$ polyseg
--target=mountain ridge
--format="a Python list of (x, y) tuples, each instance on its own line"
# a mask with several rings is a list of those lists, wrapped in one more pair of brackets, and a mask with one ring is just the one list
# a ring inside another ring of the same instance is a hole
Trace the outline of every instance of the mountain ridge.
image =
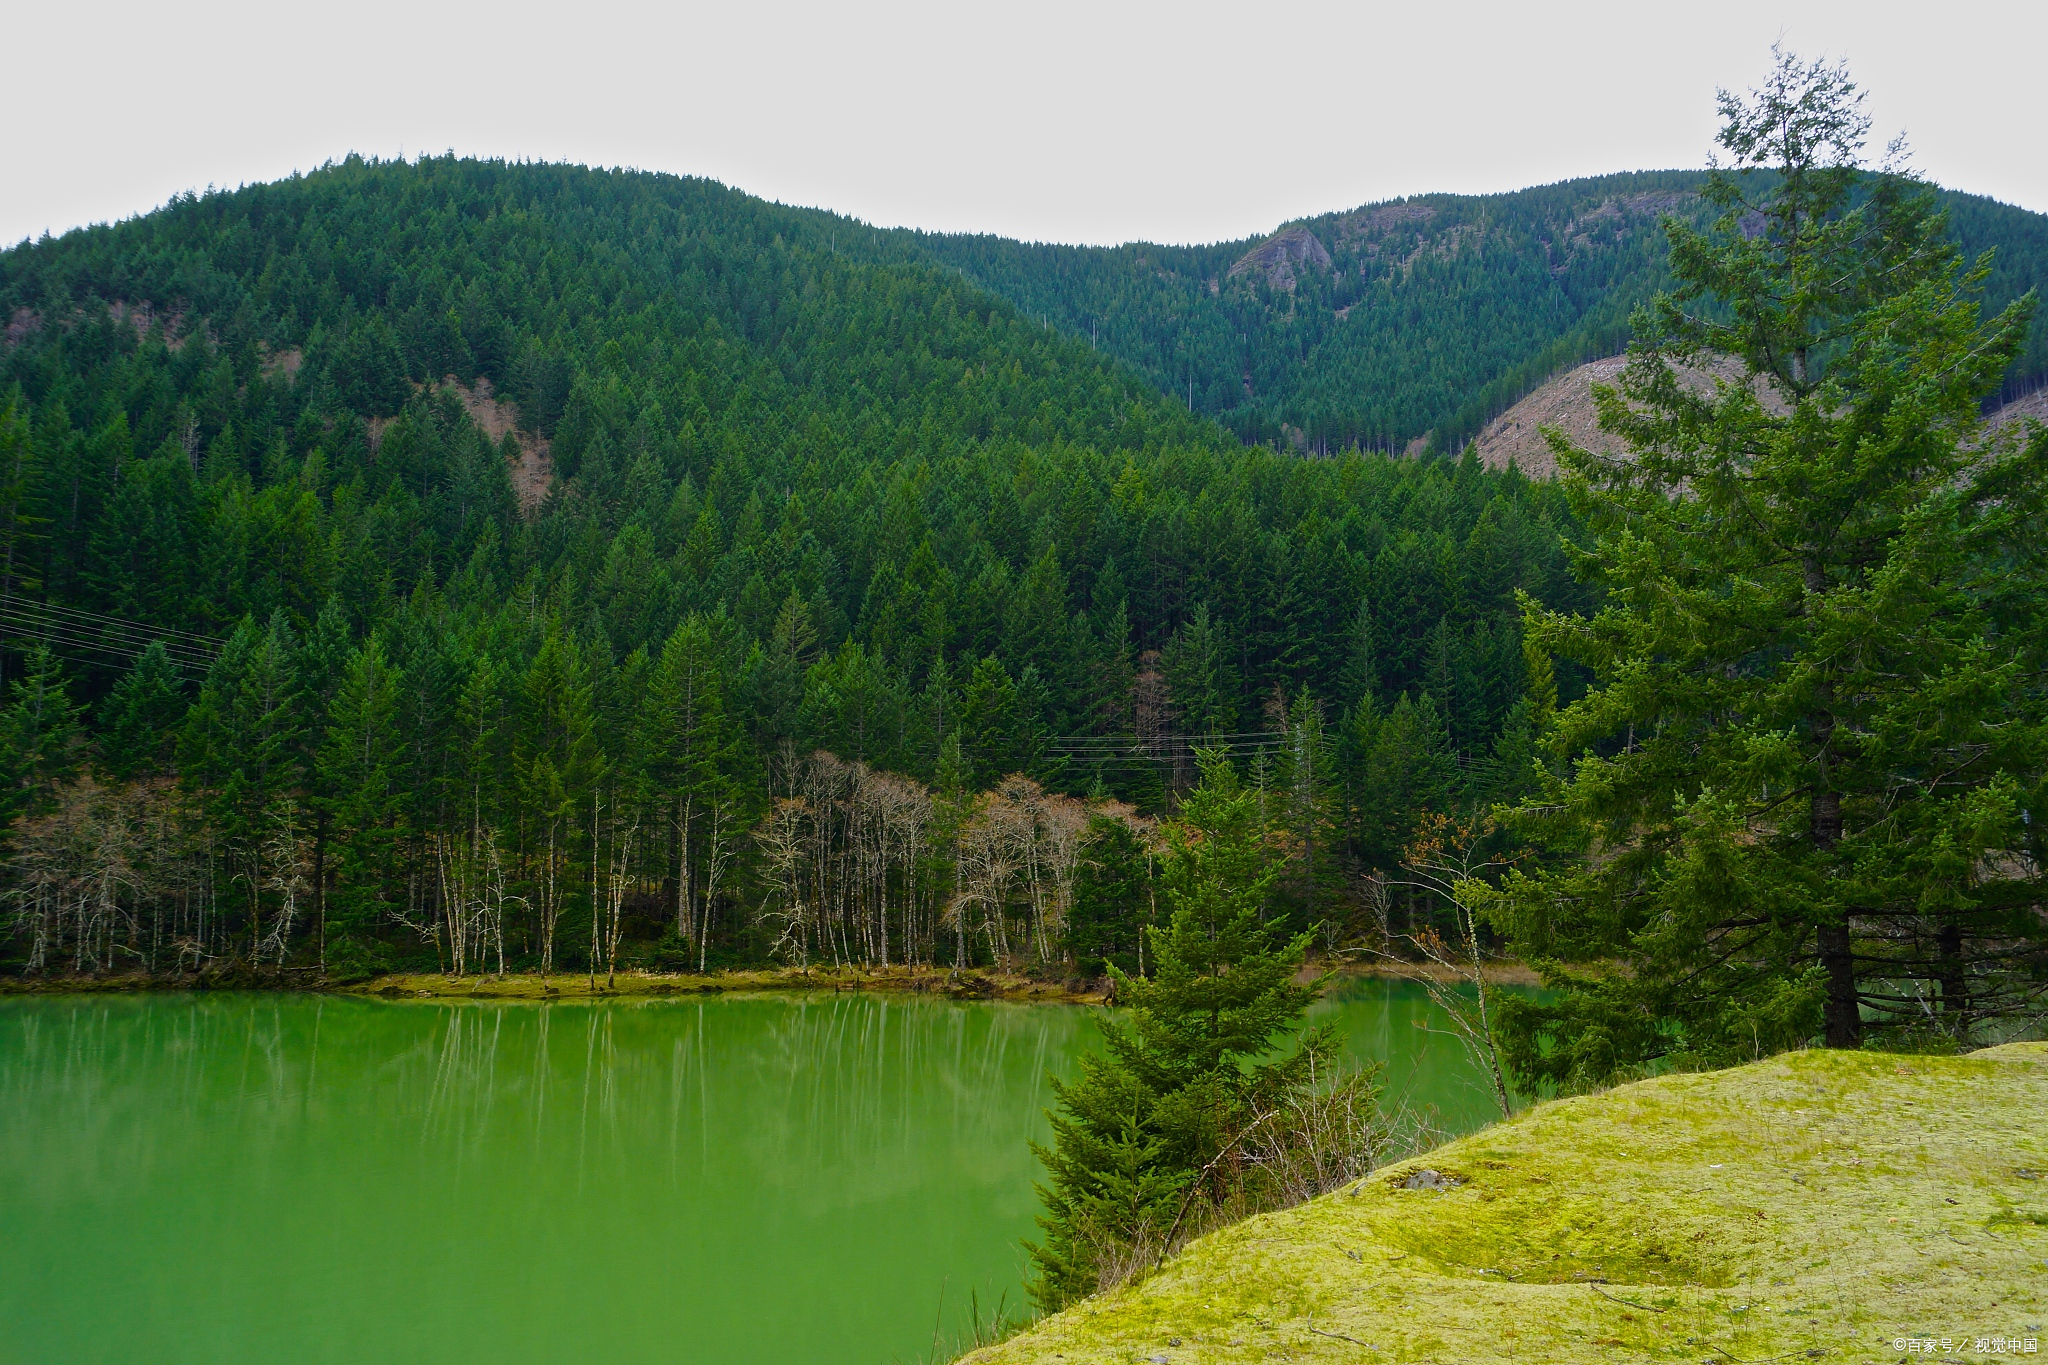
[[(1638, 171), (1575, 179), (1493, 195), (1419, 194), (1290, 220), (1266, 235), (1186, 248), (1144, 243), (1092, 248), (1015, 243), (988, 234), (917, 235), (923, 250), (1026, 311), (1112, 352), (1245, 439), (1322, 452), (1347, 447), (1456, 450), (1517, 402), (1574, 366), (1620, 352), (1630, 335), (1630, 313), (1667, 283), (1662, 215), (1695, 207), (1705, 171)], [(1965, 253), (1998, 247), (1985, 294), (1990, 308), (2048, 282), (2048, 216), (1955, 191), (1937, 190)], [(2048, 378), (2048, 322), (2038, 322), (2008, 386), (2008, 398)]]
[[(1460, 449), (1521, 401), (1579, 365), (1619, 353), (1629, 337), (1629, 314), (1665, 284), (1661, 216), (1696, 208), (1703, 171), (1636, 171), (1573, 179), (1491, 195), (1420, 194), (1292, 219), (1267, 234), (1184, 248), (1139, 241), (1104, 248), (1024, 242), (998, 236), (876, 227), (831, 210), (771, 203), (711, 179), (540, 165), (533, 168), (673, 184), (687, 199), (745, 205), (773, 235), (864, 266), (941, 268), (1014, 307), (1020, 316), (1130, 367), (1154, 388), (1246, 441), (1320, 453), (1355, 446), (1392, 453)], [(1992, 308), (2048, 281), (2048, 217), (1979, 196), (1941, 191), (1956, 237), (1968, 253), (1998, 247), (1985, 297)], [(2038, 322), (2003, 396), (2009, 399), (2048, 381), (2048, 318)], [(33, 324), (18, 304), (6, 310), (12, 341)], [(104, 226), (76, 230), (55, 242), (123, 229)], [(300, 182), (297, 178), (232, 193), (262, 193)], [(203, 201), (187, 195), (157, 212)]]

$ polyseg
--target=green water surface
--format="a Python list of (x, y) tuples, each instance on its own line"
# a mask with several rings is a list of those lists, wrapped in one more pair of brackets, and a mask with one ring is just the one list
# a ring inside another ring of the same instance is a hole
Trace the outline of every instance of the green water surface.
[[(880, 1365), (941, 1357), (966, 1329), (968, 1303), (1018, 1305), (1036, 1169), (1025, 1142), (1045, 1134), (1046, 1070), (1066, 1072), (1095, 1035), (1089, 1008), (823, 995), (544, 1004), (405, 1001), (290, 995), (133, 996), (0, 998), (0, 1360), (32, 1362), (802, 1362)], [(1435, 1109), (1447, 1128), (1468, 1129), (1488, 1118), (1486, 1094), (1454, 1041), (1426, 1030), (1433, 1011), (1414, 986), (1357, 982), (1317, 1009), (1343, 1022), (1355, 1054), (1386, 1061), (1390, 1096)]]

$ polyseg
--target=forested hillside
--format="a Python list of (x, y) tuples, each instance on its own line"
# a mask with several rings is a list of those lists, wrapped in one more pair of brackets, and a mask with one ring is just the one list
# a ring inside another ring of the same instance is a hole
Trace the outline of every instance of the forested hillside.
[(1528, 763), (1516, 587), (1582, 606), (1559, 544), (1572, 519), (1556, 489), (1464, 463), (1351, 456), (1318, 462), (1239, 443), (1110, 355), (1001, 301), (888, 235), (675, 177), (443, 159), (385, 165), (355, 159), (288, 182), (183, 199), (150, 216), (0, 253), (0, 609), (5, 611), (9, 962), (37, 971), (191, 968), (238, 960), (356, 972), (398, 964), (602, 966), (789, 960), (1099, 962), (1129, 955), (1149, 906), (1148, 821), (1192, 775), (1191, 742), (1220, 735), (1293, 835), (1282, 900), (1300, 914), (1340, 864), (1386, 865), (1423, 811), (1509, 790)]
[[(987, 236), (918, 236), (921, 248), (1024, 309), (1138, 367), (1154, 383), (1247, 439), (1331, 450), (1354, 445), (1398, 450), (1433, 436), (1436, 448), (1455, 451), (1505, 408), (1561, 369), (1623, 350), (1632, 311), (1669, 283), (1663, 215), (1700, 222), (1702, 172), (1613, 174), (1492, 196), (1428, 195), (1300, 220), (1268, 238), (1189, 248), (1137, 244), (1108, 248), (1028, 244)], [(1985, 301), (1994, 308), (2048, 281), (2048, 217), (1975, 196), (1944, 191), (1939, 198), (1957, 240), (1968, 253), (1997, 249)], [(2038, 323), (2007, 387), (2014, 393), (2048, 379), (2048, 329)]]

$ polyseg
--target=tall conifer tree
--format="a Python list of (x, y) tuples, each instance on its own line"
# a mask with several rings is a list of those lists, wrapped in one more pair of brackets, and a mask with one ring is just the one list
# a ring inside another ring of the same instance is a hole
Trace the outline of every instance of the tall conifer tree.
[(1977, 299), (1989, 262), (1963, 263), (1925, 186), (1894, 163), (1872, 174), (1857, 162), (1870, 123), (1844, 70), (1780, 54), (1771, 79), (1747, 101), (1723, 93), (1720, 144), (1733, 160), (1706, 191), (1719, 216), (1708, 231), (1669, 225), (1678, 290), (1638, 318), (1638, 340), (1618, 389), (1598, 392), (1602, 425), (1628, 447), (1607, 459), (1550, 436), (1593, 534), (1579, 563), (1608, 596), (1591, 618), (1526, 606), (1532, 645), (1586, 665), (1596, 685), (1554, 718), (1549, 747), (1564, 766), (1519, 818), (1568, 858), (1550, 871), (1511, 879), (1494, 912), (1529, 954), (1613, 962), (1612, 969), (1548, 969), (1559, 1000), (1515, 1006), (1513, 1063), (1526, 1078), (1590, 1083), (1665, 1055), (1728, 1060), (1818, 1037), (1838, 1048), (1933, 1014), (1958, 1039), (2017, 988), (2011, 966), (2041, 953), (2038, 870), (2023, 857), (2022, 791), (2039, 781), (2042, 759), (2040, 515), (2048, 488), (2048, 439), (1987, 440), (1977, 416), (2026, 334), (2031, 296), (1980, 322)]

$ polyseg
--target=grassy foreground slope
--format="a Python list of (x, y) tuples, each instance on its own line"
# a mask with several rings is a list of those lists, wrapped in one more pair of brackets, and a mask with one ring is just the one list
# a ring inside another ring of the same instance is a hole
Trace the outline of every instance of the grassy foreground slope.
[[(1670, 1076), (1544, 1106), (1294, 1210), (1250, 1220), (1200, 1240), (1147, 1283), (1074, 1307), (972, 1362), (1172, 1362), (1292, 1360), (1758, 1361), (1777, 1358), (1898, 1359), (1897, 1338), (2043, 1337), (2048, 1309), (2048, 1044), (2024, 1042), (1951, 1058), (1808, 1050), (1721, 1072)], [(1460, 1183), (1450, 1189), (1404, 1188), (1409, 1175), (1428, 1168)]]

